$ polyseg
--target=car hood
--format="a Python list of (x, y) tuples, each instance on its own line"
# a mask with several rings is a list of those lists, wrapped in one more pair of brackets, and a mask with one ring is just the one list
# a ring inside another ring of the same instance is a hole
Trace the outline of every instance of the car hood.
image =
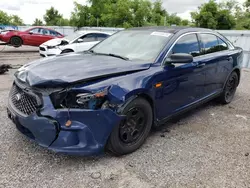
[(26, 83), (32, 87), (46, 87), (67, 86), (76, 83), (94, 80), (99, 79), (106, 77), (122, 75), (139, 71), (145, 70), (149, 68), (151, 63), (147, 63), (139, 61), (128, 61), (121, 59), (109, 56), (89, 54), (77, 53), (72, 53), (65, 55), (61, 55), (54, 57), (44, 58), (28, 64), (22, 67), (16, 72), (15, 76), (21, 81)]
[(62, 38), (54, 38), (56, 39), (52, 39), (42, 44), (42, 45), (47, 46), (56, 46), (60, 45), (62, 41), (67, 41), (68, 42), (66, 39)]

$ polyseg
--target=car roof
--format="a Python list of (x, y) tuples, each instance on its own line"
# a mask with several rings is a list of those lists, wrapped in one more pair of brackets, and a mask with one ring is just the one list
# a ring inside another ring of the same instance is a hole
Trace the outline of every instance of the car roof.
[(34, 26), (36, 27), (32, 27), (24, 31), (27, 31), (38, 28), (42, 29), (51, 30), (49, 31), (54, 31), (62, 35), (63, 37), (63, 34), (59, 32), (54, 29), (48, 27), (38, 26)]
[(99, 33), (111, 35), (111, 33), (103, 31), (89, 30), (82, 31), (80, 30), (81, 31), (76, 31), (77, 33), (82, 34), (96, 33)]
[(201, 28), (189, 27), (173, 26), (169, 27), (165, 26), (155, 26), (153, 27), (141, 27), (131, 28), (128, 30), (137, 30), (154, 31), (159, 32), (172, 33), (174, 34), (180, 31), (187, 32), (212, 32), (212, 30), (210, 29)]

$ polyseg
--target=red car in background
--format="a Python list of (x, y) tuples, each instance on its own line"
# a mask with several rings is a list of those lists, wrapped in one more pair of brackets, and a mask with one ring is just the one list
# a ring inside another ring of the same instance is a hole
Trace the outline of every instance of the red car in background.
[(40, 27), (34, 27), (25, 31), (21, 31), (13, 30), (4, 31), (0, 32), (0, 41), (2, 41), (10, 45), (15, 47), (19, 47), (23, 45), (38, 46), (47, 41), (56, 38), (61, 38), (65, 36), (54, 30), (48, 28)]

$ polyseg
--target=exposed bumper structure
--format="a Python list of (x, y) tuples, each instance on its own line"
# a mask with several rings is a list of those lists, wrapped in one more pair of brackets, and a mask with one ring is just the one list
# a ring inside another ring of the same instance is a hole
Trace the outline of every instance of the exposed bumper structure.
[[(59, 153), (63, 153), (73, 155), (95, 155), (102, 154), (109, 136), (115, 126), (118, 125), (122, 118), (110, 109), (98, 110), (82, 110), (78, 109), (70, 110), (57, 110), (53, 108), (49, 97), (44, 97), (43, 100), (45, 105), (43, 109), (26, 117), (22, 116), (9, 99), (7, 112), (9, 117), (15, 124), (19, 131), (42, 146)], [(72, 123), (70, 127), (64, 126), (69, 119)]]
[(40, 56), (45, 57), (53, 56), (55, 55), (59, 55), (61, 52), (62, 51), (58, 48), (48, 49), (48, 47), (44, 45), (41, 45), (39, 48), (39, 50)]

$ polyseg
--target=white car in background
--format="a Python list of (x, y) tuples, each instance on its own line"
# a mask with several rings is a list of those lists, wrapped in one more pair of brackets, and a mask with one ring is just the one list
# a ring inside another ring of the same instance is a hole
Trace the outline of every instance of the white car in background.
[(96, 44), (113, 34), (110, 33), (97, 31), (78, 31), (73, 34), (65, 37), (63, 38), (58, 38), (50, 40), (46, 42), (39, 46), (39, 52), (42, 57), (45, 57), (57, 55), (63, 53), (76, 52), (80, 52), (88, 50)]

